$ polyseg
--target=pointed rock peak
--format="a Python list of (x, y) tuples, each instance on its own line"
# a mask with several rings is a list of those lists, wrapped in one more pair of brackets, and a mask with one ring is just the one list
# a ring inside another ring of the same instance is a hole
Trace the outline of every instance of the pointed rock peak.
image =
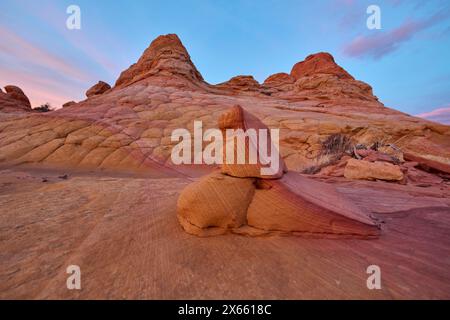
[(118, 86), (125, 86), (140, 80), (157, 75), (170, 76), (177, 75), (192, 81), (203, 81), (202, 77), (192, 62), (187, 51), (176, 34), (170, 34), (157, 37), (144, 52), (138, 61), (126, 70), (122, 72), (115, 85)]
[(299, 62), (293, 66), (291, 72), (291, 76), (297, 79), (302, 77), (309, 76), (316, 74), (330, 74), (335, 75), (343, 79), (354, 79), (351, 75), (338, 65), (336, 63), (332, 55), (328, 53), (324, 52), (314, 54), (310, 55), (303, 61)]

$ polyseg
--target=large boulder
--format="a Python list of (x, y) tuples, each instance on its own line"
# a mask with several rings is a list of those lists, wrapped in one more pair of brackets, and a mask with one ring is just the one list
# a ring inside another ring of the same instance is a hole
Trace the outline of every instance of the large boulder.
[(373, 220), (337, 191), (333, 186), (305, 178), (296, 173), (289, 172), (278, 180), (264, 180), (264, 184), (257, 189), (248, 210), (247, 219), (248, 225), (270, 233), (280, 232), (287, 234), (325, 237), (350, 236), (367, 238), (378, 237), (379, 230)]
[(344, 171), (344, 176), (349, 179), (374, 180), (397, 181), (403, 181), (404, 175), (400, 167), (397, 165), (392, 164), (388, 162), (380, 161), (371, 162), (362, 160), (350, 159), (348, 161)]
[(218, 172), (214, 172), (193, 183), (184, 189), (178, 200), (178, 219), (180, 223), (187, 232), (201, 236), (206, 236), (226, 233), (230, 229), (239, 228), (246, 223), (247, 210), (255, 192), (254, 179), (242, 179), (228, 176)]
[(111, 87), (108, 83), (101, 81), (99, 81), (99, 82), (87, 90), (86, 95), (88, 98), (93, 96), (102, 94), (108, 91)]
[[(216, 172), (207, 176), (185, 188), (180, 195), (177, 206), (178, 220), (186, 232), (201, 236), (209, 236), (230, 232), (248, 235), (287, 234), (326, 237), (352, 237), (371, 238), (379, 236), (379, 227), (373, 220), (344, 198), (332, 187), (323, 183), (311, 181), (295, 173), (285, 173), (284, 162), (280, 159), (280, 166), (274, 176), (263, 176), (260, 172), (263, 163), (224, 163), (220, 173)], [(245, 130), (265, 127), (260, 121), (237, 105), (219, 118), (219, 126), (222, 130), (231, 129), (240, 129)], [(258, 153), (260, 145), (250, 139), (243, 149), (233, 149), (236, 154), (252, 150)], [(225, 141), (223, 158), (226, 158), (227, 145), (231, 141)]]

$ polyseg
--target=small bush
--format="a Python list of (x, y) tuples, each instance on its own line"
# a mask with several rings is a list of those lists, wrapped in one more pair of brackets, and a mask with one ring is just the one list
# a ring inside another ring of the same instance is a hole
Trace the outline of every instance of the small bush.
[(37, 107), (33, 109), (39, 112), (47, 112), (52, 111), (52, 108), (50, 104), (48, 103), (46, 103), (38, 107)]

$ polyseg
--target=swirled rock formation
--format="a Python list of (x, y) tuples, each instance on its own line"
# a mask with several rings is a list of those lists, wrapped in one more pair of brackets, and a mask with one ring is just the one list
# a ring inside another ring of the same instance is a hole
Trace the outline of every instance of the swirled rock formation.
[[(41, 113), (32, 111), (24, 99), (15, 99), (0, 89), (0, 299), (303, 299), (449, 299), (450, 257), (450, 127), (411, 116), (386, 107), (373, 96), (370, 86), (346, 75), (328, 55), (313, 56), (294, 70), (273, 74), (262, 83), (241, 77), (223, 85), (212, 85), (205, 82), (176, 35), (166, 35), (153, 42), (138, 62), (125, 71), (110, 90), (53, 112)], [(186, 128), (193, 134), (193, 120), (202, 120), (204, 129), (216, 128), (223, 113), (237, 105), (271, 129), (280, 129), (280, 154), (288, 170), (275, 180), (262, 177), (233, 177), (214, 165), (173, 165), (170, 155), (172, 148), (171, 134), (174, 129)], [(386, 182), (381, 175), (369, 176), (376, 181), (345, 178), (345, 168), (354, 160), (368, 163), (386, 162), (399, 168), (404, 176), (402, 180)], [(366, 290), (368, 264), (381, 265), (383, 272), (381, 290)], [(66, 290), (68, 263), (82, 267), (82, 290)], [(372, 241), (311, 239), (307, 237), (280, 237), (271, 235), (281, 234), (317, 237), (376, 237), (378, 221), (383, 222), (380, 236)], [(203, 239), (184, 232), (183, 227), (190, 233), (206, 235), (229, 233), (223, 236)], [(236, 236), (232, 233), (269, 236), (262, 238)], [(177, 220), (177, 200), (180, 211)]]
[[(5, 165), (29, 165), (41, 167), (58, 167), (78, 169), (143, 172), (151, 172), (155, 170), (182, 170), (186, 168), (172, 166), (170, 154), (173, 143), (170, 138), (173, 128), (188, 128), (192, 134), (193, 120), (202, 120), (205, 129), (215, 127), (221, 114), (229, 108), (237, 104), (263, 122), (267, 128), (280, 128), (280, 153), (289, 170), (302, 172), (317, 164), (323, 141), (333, 134), (347, 135), (356, 144), (368, 145), (381, 141), (395, 145), (416, 161), (433, 167), (446, 168), (450, 165), (450, 127), (410, 116), (383, 106), (372, 93), (370, 86), (354, 79), (338, 65), (329, 54), (321, 53), (309, 56), (305, 61), (295, 65), (290, 74), (280, 73), (270, 76), (262, 85), (251, 77), (236, 77), (226, 83), (211, 85), (205, 82), (193, 63), (186, 49), (176, 35), (171, 34), (156, 38), (139, 60), (120, 75), (114, 87), (100, 94), (92, 95), (85, 100), (50, 113), (22, 113), (31, 110), (21, 94), (0, 93), (0, 110), (15, 110), (14, 116), (6, 116), (6, 111), (0, 113), (0, 164)], [(198, 171), (194, 166), (188, 172)]]
[[(379, 236), (379, 227), (376, 223), (328, 185), (310, 180), (294, 173), (285, 174), (285, 163), (280, 159), (279, 169), (270, 176), (260, 176), (261, 163), (252, 163), (248, 160), (243, 164), (223, 162), (221, 173), (215, 172), (188, 186), (180, 195), (177, 208), (178, 218), (185, 231), (192, 234), (203, 236), (222, 234), (230, 232), (250, 235), (285, 234), (316, 236), (339, 236), (369, 238)], [(239, 106), (235, 106), (219, 118), (219, 128), (224, 129), (239, 129), (243, 130), (267, 128), (257, 119)], [(255, 150), (259, 152), (261, 145), (248, 138), (238, 151), (245, 155)], [(273, 145), (270, 152), (279, 153)], [(224, 146), (224, 160), (227, 148)]]

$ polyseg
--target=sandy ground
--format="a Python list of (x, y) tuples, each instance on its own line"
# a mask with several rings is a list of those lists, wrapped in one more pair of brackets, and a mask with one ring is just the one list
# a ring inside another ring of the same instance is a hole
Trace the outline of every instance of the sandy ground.
[[(174, 177), (142, 178), (130, 176), (113, 176), (85, 173), (69, 173), (66, 180), (62, 176), (67, 172), (3, 169), (0, 173), (0, 298), (111, 299), (309, 299), (360, 298), (365, 299), (450, 298), (450, 203), (447, 185), (437, 193), (431, 188), (420, 188), (377, 182), (347, 182), (332, 180), (342, 194), (384, 221), (381, 238), (376, 240), (331, 240), (273, 236), (253, 238), (236, 235), (227, 235), (210, 238), (199, 238), (185, 233), (176, 220), (176, 201), (179, 193), (191, 179)], [(381, 269), (382, 290), (368, 290), (366, 267), (377, 264)], [(80, 265), (82, 290), (68, 290), (66, 285), (68, 265)]]

